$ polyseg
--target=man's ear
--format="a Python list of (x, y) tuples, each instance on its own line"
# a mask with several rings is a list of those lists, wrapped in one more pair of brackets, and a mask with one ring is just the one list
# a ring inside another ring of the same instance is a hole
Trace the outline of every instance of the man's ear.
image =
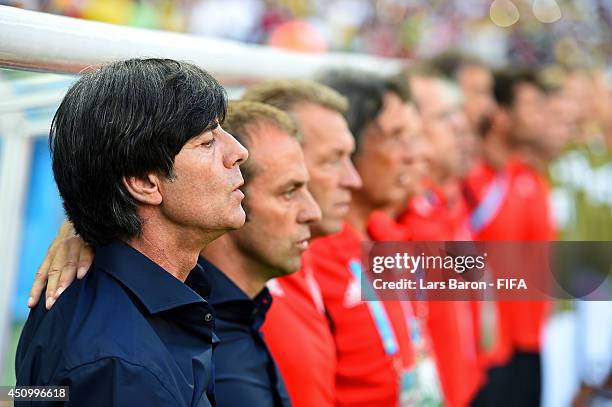
[(140, 203), (150, 205), (160, 205), (162, 202), (162, 195), (160, 190), (161, 180), (158, 175), (151, 173), (142, 177), (132, 176), (122, 178), (123, 184), (131, 195)]

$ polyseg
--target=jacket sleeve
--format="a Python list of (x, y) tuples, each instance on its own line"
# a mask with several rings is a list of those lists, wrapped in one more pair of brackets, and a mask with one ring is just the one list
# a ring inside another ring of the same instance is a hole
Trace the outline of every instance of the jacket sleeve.
[(82, 365), (73, 369), (61, 380), (69, 389), (70, 406), (106, 406), (121, 407), (144, 406), (177, 406), (184, 405), (167, 388), (158, 376), (145, 367), (131, 363), (119, 358), (105, 358), (92, 363)]

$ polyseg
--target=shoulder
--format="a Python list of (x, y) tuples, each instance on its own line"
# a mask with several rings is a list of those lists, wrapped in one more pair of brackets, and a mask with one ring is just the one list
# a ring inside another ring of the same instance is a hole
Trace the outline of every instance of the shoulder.
[(351, 259), (352, 257), (359, 256), (361, 249), (361, 245), (360, 238), (351, 226), (345, 224), (341, 232), (328, 236), (314, 239), (307, 253), (310, 261), (315, 264), (322, 260), (326, 260), (344, 263)]
[(96, 363), (107, 358), (115, 358), (134, 364), (146, 366), (151, 370), (153, 365), (146, 360), (153, 360), (153, 355), (149, 355), (147, 348), (151, 347), (152, 341), (147, 340), (148, 335), (155, 342), (154, 332), (136, 302), (117, 281), (100, 270), (91, 269), (85, 279), (75, 281), (60, 297), (51, 310), (46, 311), (42, 303), (31, 312), (19, 342), (18, 366), (27, 371), (29, 366), (38, 365), (38, 371), (30, 374), (37, 376), (39, 380), (45, 381), (62, 371), (70, 371), (78, 367)]

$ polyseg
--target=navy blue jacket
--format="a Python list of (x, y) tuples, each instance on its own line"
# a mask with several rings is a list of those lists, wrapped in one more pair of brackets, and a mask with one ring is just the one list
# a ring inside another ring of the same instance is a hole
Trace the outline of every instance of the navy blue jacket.
[[(283, 380), (259, 329), (264, 323), (266, 313), (273, 302), (267, 287), (252, 300), (223, 273), (205, 259), (200, 258), (199, 264), (206, 270), (205, 276), (209, 279), (211, 290), (208, 300), (214, 309), (216, 318), (215, 332), (218, 336), (220, 341), (214, 352), (215, 376), (215, 396), (219, 407), (242, 407), (246, 406), (267, 407), (289, 407), (290, 402)], [(188, 280), (191, 285), (200, 276), (191, 274)]]
[[(193, 406), (204, 407), (214, 405), (212, 355), (213, 343), (218, 341), (213, 333), (214, 319), (211, 307), (203, 298), (208, 295), (208, 287), (201, 284), (194, 291), (139, 252), (123, 242), (116, 241), (98, 248), (91, 268), (84, 280), (77, 280), (63, 293), (50, 311), (46, 311), (43, 300), (31, 311), (22, 333), (17, 350), (16, 367), (17, 385), (57, 385), (70, 386), (70, 406), (143, 406)], [(197, 266), (191, 273), (196, 277), (204, 271)], [(35, 406), (51, 405), (54, 403), (31, 403)]]

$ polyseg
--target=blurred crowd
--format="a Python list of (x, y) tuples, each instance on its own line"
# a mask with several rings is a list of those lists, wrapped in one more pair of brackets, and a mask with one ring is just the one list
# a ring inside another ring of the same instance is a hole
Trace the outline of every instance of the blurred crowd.
[(573, 64), (590, 64), (608, 61), (612, 52), (610, 48), (612, 15), (612, 6), (606, 0), (465, 0), (461, 1), (441, 0), (429, 1), (419, 0), (169, 0), (5, 0), (0, 3), (75, 17), (138, 27), (186, 32), (200, 35), (234, 39), (244, 42), (275, 45), (308, 52), (341, 51), (363, 52), (382, 56), (407, 58), (428, 57), (449, 48), (464, 48), (483, 56), (490, 62), (499, 65), (506, 61), (513, 64), (540, 66), (554, 61)]

